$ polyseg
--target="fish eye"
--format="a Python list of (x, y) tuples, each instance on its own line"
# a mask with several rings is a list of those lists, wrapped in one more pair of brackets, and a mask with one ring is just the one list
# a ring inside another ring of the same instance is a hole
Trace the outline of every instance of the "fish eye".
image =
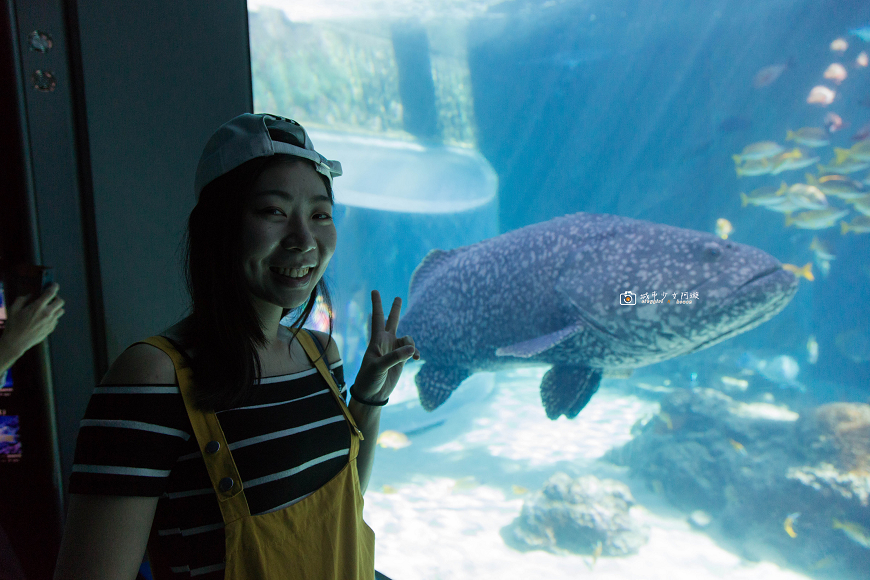
[(722, 250), (718, 244), (706, 244), (703, 252), (703, 256), (705, 260), (709, 261), (713, 261), (719, 259), (723, 253)]

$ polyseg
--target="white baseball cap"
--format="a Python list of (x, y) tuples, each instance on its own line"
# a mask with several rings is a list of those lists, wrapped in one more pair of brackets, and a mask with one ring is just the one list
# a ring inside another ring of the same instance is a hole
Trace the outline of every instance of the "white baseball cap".
[[(340, 162), (327, 159), (314, 150), (313, 143), (304, 128), (297, 122), (291, 119), (271, 114), (258, 114), (244, 113), (223, 124), (211, 137), (204, 148), (197, 167), (195, 179), (195, 190), (197, 201), (203, 188), (215, 179), (254, 158), (270, 156), (277, 154), (286, 154), (310, 160), (314, 163), (316, 170), (327, 177), (331, 187), (333, 177), (343, 175)], [(272, 139), (270, 132), (277, 132), (290, 143)]]

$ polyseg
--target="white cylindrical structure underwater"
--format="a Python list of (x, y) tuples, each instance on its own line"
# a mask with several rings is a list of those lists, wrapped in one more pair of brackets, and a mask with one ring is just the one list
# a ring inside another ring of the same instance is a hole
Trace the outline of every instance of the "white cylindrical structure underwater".
[(437, 214), (462, 212), (483, 206), (495, 199), (498, 186), (497, 174), (487, 160), (475, 149), (435, 145), (425, 145), (417, 142), (371, 136), (313, 130), (309, 132), (317, 150), (327, 158), (341, 161), (344, 174), (335, 180), (334, 191), (336, 202), (348, 206), (395, 212)]

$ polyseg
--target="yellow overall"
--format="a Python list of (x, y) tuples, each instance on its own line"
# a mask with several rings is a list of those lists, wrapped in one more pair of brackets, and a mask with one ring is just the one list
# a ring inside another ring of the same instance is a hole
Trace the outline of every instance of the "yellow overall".
[(219, 503), (225, 525), (226, 547), (225, 580), (374, 580), (374, 532), (362, 519), (363, 503), (356, 462), (362, 436), (312, 338), (305, 332), (298, 332), (296, 337), (329, 386), (345, 417), (351, 433), (350, 455), (347, 465), (326, 484), (304, 499), (282, 510), (260, 515), (251, 515), (238, 471), (215, 412), (202, 412), (194, 406), (192, 373), (183, 355), (163, 336), (155, 336), (142, 341), (165, 351), (173, 360), (182, 397)]

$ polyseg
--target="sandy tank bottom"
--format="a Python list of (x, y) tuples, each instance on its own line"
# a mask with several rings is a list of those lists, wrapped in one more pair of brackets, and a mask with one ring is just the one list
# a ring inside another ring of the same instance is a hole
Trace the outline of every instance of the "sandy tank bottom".
[[(691, 528), (685, 516), (639, 482), (631, 479), (626, 469), (598, 460), (606, 451), (630, 441), (632, 424), (659, 411), (659, 404), (627, 393), (618, 386), (632, 380), (604, 380), (597, 394), (575, 420), (548, 420), (542, 407), (538, 387), (546, 367), (494, 373), (494, 388), (486, 398), (461, 407), (438, 427), (410, 436), (410, 445), (398, 449), (378, 447), (374, 470), (366, 493), (364, 517), (376, 534), (376, 568), (394, 580), (434, 580), (488, 578), (504, 580), (600, 578), (607, 579), (682, 580), (793, 580), (809, 578), (768, 562), (748, 562), (717, 545), (710, 537)], [(635, 554), (627, 557), (599, 557), (593, 566), (592, 556), (552, 554), (544, 551), (519, 552), (506, 545), (499, 532), (520, 514), (524, 496), (540, 489), (548, 477), (561, 470), (575, 477), (588, 474), (622, 481), (630, 487), (636, 503), (631, 515), (650, 527), (650, 541)], [(420, 366), (408, 365), (390, 403), (417, 399), (413, 377)]]

